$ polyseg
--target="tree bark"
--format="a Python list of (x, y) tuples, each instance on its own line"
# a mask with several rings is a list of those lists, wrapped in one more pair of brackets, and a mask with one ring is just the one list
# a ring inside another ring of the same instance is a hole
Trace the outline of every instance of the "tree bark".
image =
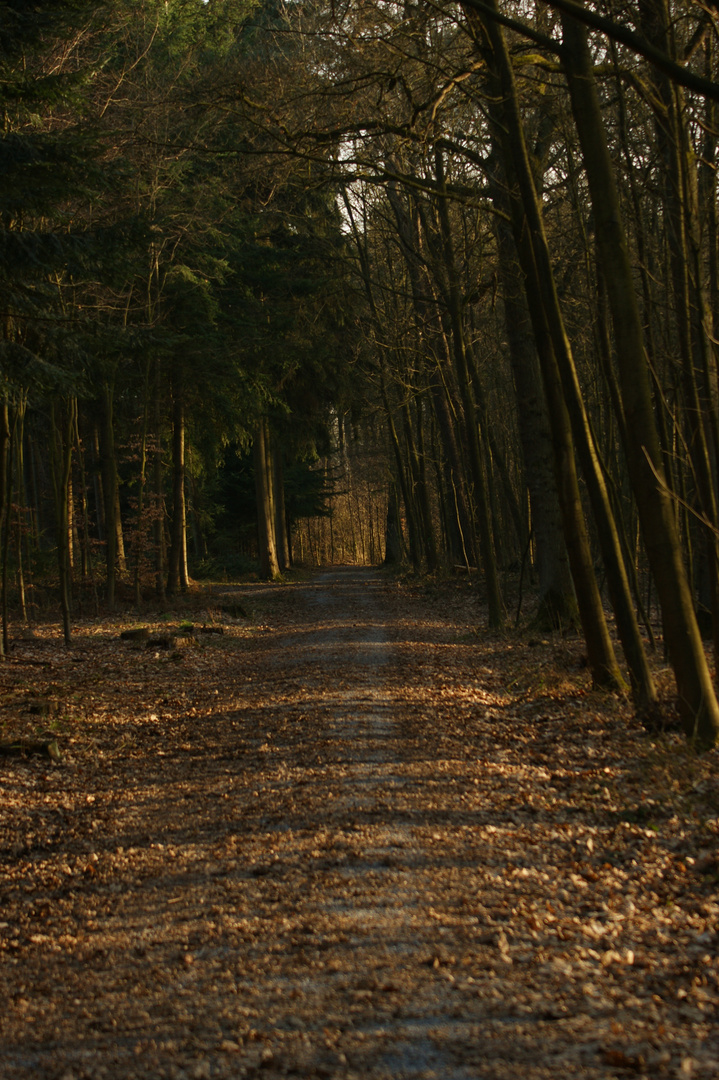
[(449, 559), (452, 564), (464, 563), (469, 568), (476, 560), (474, 531), (465, 466), (458, 444), (458, 431), (449, 403), (446, 375), (450, 362), (450, 351), (436, 308), (432, 311), (425, 294), (432, 292), (431, 283), (427, 281), (427, 288), (422, 288), (421, 277), (427, 271), (420, 257), (420, 233), (418, 223), (411, 216), (395, 184), (388, 184), (387, 196), (395, 218), (402, 251), (409, 275), (414, 312), (418, 323), (425, 327), (424, 338), (429, 365), (428, 376), (428, 388), (439, 432), (447, 478), (446, 489), (448, 498), (444, 510), (448, 525)]
[(133, 578), (135, 605), (139, 610), (142, 601), (141, 578), (141, 568), (144, 550), (144, 507), (147, 467), (147, 445), (149, 422), (150, 398), (149, 390), (150, 382), (151, 361), (149, 359), (146, 364), (144, 384), (142, 422), (140, 442), (140, 466), (138, 480), (136, 521), (133, 557)]
[(399, 501), (396, 482), (392, 478), (389, 485), (385, 531), (385, 545), (384, 566), (395, 567), (400, 565), (402, 557), (399, 509)]
[[(592, 676), (597, 685), (620, 687), (624, 685), (611, 641), (592, 564), (589, 540), (580, 497), (574, 454), (575, 440), (583, 456), (583, 465), (595, 515), (599, 514), (600, 539), (608, 571), (619, 573), (623, 568), (616, 531), (610, 536), (613, 525), (591, 441), (559, 305), (537, 194), (530, 165), (512, 67), (501, 27), (491, 17), (481, 21), (489, 44), (487, 59), (496, 84), (490, 110), (494, 117), (494, 126), (505, 149), (507, 176), (515, 181), (520, 194), (511, 198), (514, 237), (526, 284), (528, 303), (534, 329), (553, 434), (558, 493), (563, 516), (565, 536)], [(644, 656), (644, 669), (633, 670), (637, 649), (626, 650), (635, 693), (651, 693), (651, 680)], [(621, 610), (631, 622), (631, 602)], [(614, 579), (613, 602), (622, 594)], [(636, 638), (640, 659), (643, 653), (637, 627)], [(488, 6), (496, 12), (496, 0), (489, 0)], [(618, 565), (607, 560), (618, 555)], [(629, 592), (624, 573), (624, 591)], [(476, 21), (470, 9), (470, 21)]]
[(118, 500), (117, 474), (114, 433), (114, 377), (104, 382), (101, 398), (100, 457), (104, 518), (104, 532), (106, 548), (106, 602), (110, 611), (114, 609), (116, 586), (117, 546), (117, 525), (116, 520)]
[(283, 452), (278, 439), (271, 440), (274, 521), (278, 564), (281, 572), (288, 570), (291, 565), (291, 557), (287, 521), (287, 514), (285, 500)]
[(28, 621), (28, 615), (25, 582), (25, 570), (23, 548), (25, 540), (29, 549), (29, 537), (26, 482), (25, 477), (25, 456), (24, 452), (25, 430), (25, 420), (27, 405), (27, 398), (24, 393), (20, 398), (17, 409), (16, 446), (16, 468), (18, 495), (18, 516), (16, 537), (17, 541), (16, 547), (18, 567), (18, 583), (21, 612), (23, 622), (27, 625)]
[[(173, 381), (172, 473), (172, 512), (170, 549), (168, 558), (167, 595), (174, 596), (179, 591), (187, 588), (185, 531), (186, 527), (185, 496), (185, 419), (183, 394), (177, 374)], [(185, 568), (183, 575), (183, 561)]]
[(469, 450), (470, 469), (474, 485), (480, 553), (487, 596), (489, 628), (498, 629), (504, 624), (505, 610), (500, 588), (485, 465), (481, 451), (477, 411), (472, 392), (462, 319), (460, 292), (451, 234), (442, 154), (437, 150), (435, 158), (435, 171), (439, 196), (437, 205), (444, 260), (444, 268), (447, 275), (447, 291), (455, 367), (460, 393), (466, 438)]
[(575, 20), (563, 16), (563, 54), (572, 100), (572, 107), (583, 153), (596, 225), (597, 243), (612, 312), (627, 439), (627, 460), (647, 550), (663, 612), (665, 633), (677, 684), (680, 711), (687, 736), (700, 747), (713, 747), (719, 736), (719, 711), (695, 616), (689, 585), (684, 568), (670, 494), (664, 476), (659, 438), (653, 413), (650, 381), (642, 327), (612, 162), (609, 154), (585, 28)]
[(525, 477), (529, 494), (532, 529), (536, 554), (535, 559), (539, 582), (539, 603), (536, 617), (538, 625), (558, 629), (576, 624), (578, 612), (565, 541), (553, 465), (551, 431), (538, 357), (511, 228), (506, 219), (511, 211), (501, 173), (494, 175), (501, 167), (498, 160), (490, 175), (492, 201), (499, 212), (495, 217), (499, 272), (504, 311), (504, 323), (515, 391), (520, 439), (523, 453)]
[[(654, 75), (655, 131), (663, 167), (660, 171), (663, 187), (664, 218), (669, 250), (674, 312), (682, 374), (684, 434), (690, 454), (696, 486), (696, 501), (710, 528), (703, 529), (703, 544), (696, 561), (702, 563), (709, 594), (715, 661), (719, 665), (719, 522), (714, 475), (717, 454), (716, 373), (712, 345), (710, 340), (711, 314), (705, 294), (703, 256), (700, 239), (696, 160), (687, 126), (682, 89), (665, 75), (657, 71)], [(639, 4), (642, 26), (648, 39), (671, 55), (675, 52), (672, 37), (671, 17), (666, 0), (644, 0)]]
[(70, 613), (70, 595), (69, 518), (68, 503), (74, 435), (77, 413), (77, 402), (75, 398), (60, 401), (54, 400), (51, 406), (52, 436), (52, 456), (51, 460), (56, 522), (56, 541), (60, 599), (64, 642), (66, 646), (71, 646)]
[[(9, 408), (7, 399), (0, 404), (0, 537), (3, 537), (10, 527), (9, 498), (9, 475), (8, 464), (10, 456), (10, 446), (11, 436), (9, 420)], [(6, 636), (3, 619), (3, 632), (0, 638), (0, 655), (4, 656), (6, 652)], [(3, 605), (4, 603), (4, 589), (3, 591)]]
[(2, 473), (0, 480), (0, 531), (2, 555), (1, 583), (2, 601), (2, 634), (0, 642), (0, 655), (5, 656), (9, 649), (7, 586), (9, 543), (12, 526), (12, 499), (13, 495), (12, 472), (12, 452), (18, 412), (14, 411), (12, 423), (10, 424), (8, 402), (4, 401), (0, 413), (0, 469)]
[(419, 402), (415, 411), (417, 418), (416, 424), (413, 424), (409, 403), (404, 399), (401, 409), (411, 485), (413, 509), (413, 515), (418, 526), (416, 542), (420, 559), (424, 559), (427, 570), (433, 572), (438, 567), (438, 554), (426, 478), (426, 473), (423, 449), (418, 445), (421, 435), (421, 416)]
[(269, 444), (266, 418), (257, 423), (253, 445), (258, 533), (258, 546), (260, 570), (260, 577), (265, 580), (276, 580), (281, 575), (277, 556), (275, 535), (270, 458), (271, 451)]
[(153, 393), (153, 420), (155, 435), (155, 445), (153, 455), (153, 531), (156, 592), (161, 599), (165, 599), (165, 561), (166, 551), (165, 508), (163, 476), (162, 431), (160, 394), (161, 380), (160, 362), (156, 359)]

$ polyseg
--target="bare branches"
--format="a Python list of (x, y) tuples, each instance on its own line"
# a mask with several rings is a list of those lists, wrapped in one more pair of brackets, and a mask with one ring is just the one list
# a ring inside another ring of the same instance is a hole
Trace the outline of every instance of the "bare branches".
[[(544, 0), (547, 6), (571, 16), (593, 29), (624, 45), (637, 55), (642, 57), (669, 76), (676, 83), (709, 99), (719, 101), (719, 83), (698, 74), (674, 60), (663, 51), (647, 40), (645, 36), (618, 22), (594, 11), (573, 0)], [(461, 0), (464, 6), (513, 30), (561, 57), (562, 51), (561, 43), (540, 33), (520, 20), (514, 19), (496, 11), (481, 0)]]

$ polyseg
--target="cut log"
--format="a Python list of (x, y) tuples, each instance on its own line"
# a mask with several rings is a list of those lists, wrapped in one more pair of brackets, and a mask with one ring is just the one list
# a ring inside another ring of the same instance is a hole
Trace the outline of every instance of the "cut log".
[(190, 634), (186, 634), (168, 633), (169, 634), (154, 635), (150, 636), (146, 643), (146, 647), (158, 649), (182, 649), (196, 643), (194, 636)]
[(57, 740), (41, 740), (19, 739), (9, 743), (0, 743), (0, 755), (11, 756), (24, 756), (37, 755), (47, 757), (54, 761), (61, 761), (61, 755)]

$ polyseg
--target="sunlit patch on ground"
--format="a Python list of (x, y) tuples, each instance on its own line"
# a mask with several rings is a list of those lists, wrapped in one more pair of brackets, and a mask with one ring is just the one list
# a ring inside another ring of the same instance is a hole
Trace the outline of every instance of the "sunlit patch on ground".
[[(3, 739), (52, 732), (63, 754), (59, 764), (36, 755), (0, 760), (0, 990), (6, 1005), (0, 1014), (0, 1078), (74, 1078), (300, 1076), (351, 1078), (598, 1078), (627, 1075), (675, 1078), (717, 1076), (718, 822), (716, 752), (696, 760), (673, 734), (649, 739), (622, 699), (592, 693), (578, 642), (483, 638), (480, 611), (472, 590), (454, 590), (439, 606), (368, 571), (336, 570), (297, 584), (241, 587), (233, 592), (250, 615), (223, 613), (228, 592), (169, 621), (222, 627), (182, 649), (134, 645), (118, 638), (132, 618), (82, 626), (70, 651), (47, 626), (17, 644), (3, 670)], [(42, 715), (25, 707), (36, 698), (53, 702)], [(169, 620), (147, 620), (157, 635)]]

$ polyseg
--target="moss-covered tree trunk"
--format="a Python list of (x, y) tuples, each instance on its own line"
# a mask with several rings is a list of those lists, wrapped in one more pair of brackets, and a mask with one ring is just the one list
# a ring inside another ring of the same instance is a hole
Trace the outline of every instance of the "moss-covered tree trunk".
[[(702, 606), (710, 610), (715, 660), (719, 664), (719, 544), (715, 470), (717, 453), (717, 402), (716, 363), (711, 337), (712, 314), (706, 295), (705, 278), (706, 272), (699, 217), (697, 162), (689, 130), (683, 91), (665, 73), (654, 71), (652, 100), (655, 113), (655, 134), (661, 165), (659, 172), (662, 187), (663, 219), (668, 246), (675, 329), (682, 373), (684, 436), (690, 455), (695, 488), (694, 499), (709, 527), (702, 530), (702, 543), (696, 550), (697, 577), (703, 579)], [(641, 23), (648, 39), (670, 56), (675, 52), (672, 16), (666, 0), (644, 0), (640, 5)], [(715, 203), (713, 194), (708, 193), (710, 205)], [(702, 206), (702, 215), (711, 213)]]
[(659, 438), (653, 412), (650, 380), (641, 320), (614, 172), (606, 137), (585, 28), (575, 20), (563, 16), (564, 55), (575, 121), (585, 163), (596, 227), (598, 249), (612, 313), (627, 440), (627, 461), (643, 530), (645, 544), (663, 611), (665, 634), (679, 694), (679, 705), (686, 734), (701, 747), (713, 746), (719, 736), (719, 710), (697, 624), (669, 490), (665, 482)]
[[(501, 26), (492, 17), (482, 18), (478, 34), (487, 41), (484, 50), (492, 83), (493, 101), (490, 105), (496, 134), (504, 150), (505, 167), (514, 193), (511, 201), (514, 236), (525, 281), (553, 435), (556, 478), (568, 553), (593, 677), (596, 685), (621, 686), (623, 682), (613, 649), (593, 569), (587, 529), (579, 491), (574, 454), (577, 445), (592, 502), (620, 633), (632, 674), (632, 687), (643, 708), (654, 693), (631, 603), (626, 574), (620, 579), (623, 566), (618, 540), (591, 437), (558, 300), (542, 216), (528, 154), (512, 65)], [(629, 597), (629, 603), (618, 607), (617, 598)], [(624, 643), (632, 629), (630, 650)], [(487, 6), (496, 11), (496, 0), (490, 0)], [(471, 22), (478, 23), (470, 9)]]

